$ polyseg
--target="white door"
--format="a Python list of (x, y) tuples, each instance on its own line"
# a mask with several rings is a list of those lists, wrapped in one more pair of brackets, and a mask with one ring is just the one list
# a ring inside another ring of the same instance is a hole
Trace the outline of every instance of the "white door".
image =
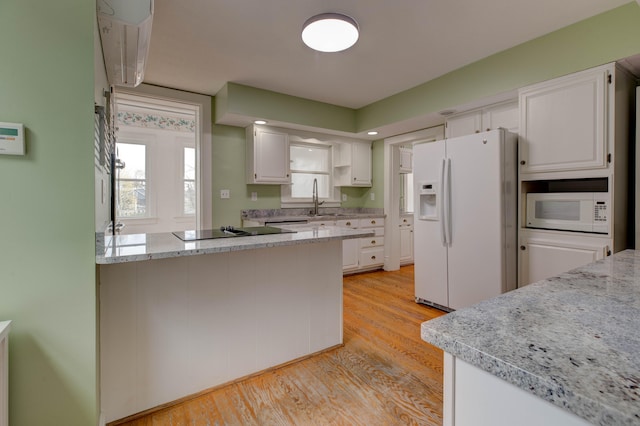
[(608, 71), (602, 67), (559, 78), (524, 89), (520, 94), (521, 121), (520, 140), (521, 173), (561, 171), (602, 168), (607, 167), (606, 156), (606, 123), (607, 83)]
[(520, 287), (560, 274), (603, 258), (606, 254), (608, 247), (606, 243), (597, 244), (566, 241), (559, 241), (551, 239), (540, 238), (532, 237), (525, 237), (521, 238), (520, 257)]
[(287, 134), (263, 130), (259, 130), (256, 137), (255, 154), (255, 182), (280, 182), (287, 183), (290, 181), (289, 172), (289, 143)]
[[(442, 241), (441, 222), (441, 215), (431, 220), (424, 220), (420, 219), (422, 207), (420, 203), (420, 191), (423, 184), (428, 183), (440, 187), (443, 160), (445, 156), (445, 141), (439, 141), (414, 145), (413, 149), (414, 197), (414, 254), (415, 294), (417, 298), (444, 306), (449, 306), (448, 300), (447, 269), (447, 251)], [(436, 211), (440, 207), (441, 194), (437, 194)]]
[(447, 140), (447, 155), (450, 160), (450, 217), (451, 241), (448, 250), (449, 276), (449, 308), (458, 309), (501, 294), (503, 290), (504, 270), (504, 248), (502, 176), (502, 162), (501, 155), (503, 142), (501, 130)]
[(343, 270), (346, 271), (358, 268), (359, 264), (359, 254), (360, 252), (359, 239), (344, 239), (342, 245), (343, 243), (343, 252), (342, 256), (343, 260)]
[(352, 185), (371, 186), (371, 165), (372, 157), (370, 144), (358, 143), (354, 143), (352, 147), (352, 161), (351, 165), (352, 169)]

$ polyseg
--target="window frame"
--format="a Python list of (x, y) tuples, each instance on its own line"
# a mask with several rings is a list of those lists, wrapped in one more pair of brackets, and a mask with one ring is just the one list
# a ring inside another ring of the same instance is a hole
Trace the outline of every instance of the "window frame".
[[(323, 207), (340, 207), (340, 188), (335, 186), (334, 173), (333, 174), (335, 153), (335, 147), (333, 143), (329, 142), (313, 142), (294, 140), (290, 140), (289, 146), (290, 160), (292, 163), (291, 150), (292, 147), (310, 147), (327, 149), (329, 154), (329, 159), (326, 171), (314, 171), (294, 169), (290, 169), (291, 178), (295, 173), (315, 174), (329, 177), (329, 191), (330, 197), (318, 198)], [(303, 198), (292, 197), (292, 184), (286, 184), (281, 186), (281, 205), (283, 208), (290, 207), (313, 207), (313, 202), (312, 196)]]
[[(116, 149), (118, 144), (141, 145), (145, 146), (145, 202), (146, 214), (142, 216), (128, 217), (117, 214), (119, 210), (116, 206), (116, 222), (126, 223), (149, 224), (157, 223), (157, 215), (155, 201), (156, 201), (155, 192), (156, 189), (153, 183), (153, 177), (154, 169), (152, 160), (154, 153), (154, 136), (151, 134), (130, 134), (124, 132), (117, 134), (116, 145)], [(119, 191), (120, 175), (117, 171), (116, 180), (116, 186), (118, 190), (117, 196), (120, 196)], [(128, 181), (138, 180), (136, 179), (122, 179)]]
[[(198, 183), (197, 175), (198, 171), (196, 143), (186, 138), (179, 138), (176, 145), (179, 152), (176, 156), (179, 162), (178, 168), (181, 178), (182, 183), (178, 188), (178, 193), (177, 197), (178, 202), (176, 208), (177, 214), (177, 218), (192, 219), (197, 216), (197, 205)], [(184, 184), (188, 181), (193, 181), (195, 187), (196, 203), (194, 213), (186, 213), (185, 210), (184, 195), (185, 197)], [(195, 168), (195, 174), (194, 179), (185, 179), (185, 148), (190, 148), (194, 150), (195, 160), (194, 166)]]

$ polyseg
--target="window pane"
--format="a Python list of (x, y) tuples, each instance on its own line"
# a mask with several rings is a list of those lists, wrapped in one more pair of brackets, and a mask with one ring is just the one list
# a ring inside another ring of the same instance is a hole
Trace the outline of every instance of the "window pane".
[(413, 213), (413, 201), (414, 203), (413, 194), (413, 176), (412, 172), (407, 174), (401, 174), (400, 185), (400, 212)]
[(147, 215), (146, 202), (146, 186), (144, 181), (126, 181), (118, 180), (118, 217), (130, 218), (131, 217), (143, 217)]
[(329, 198), (330, 189), (329, 188), (330, 180), (328, 175), (323, 175), (304, 173), (292, 173), (291, 198), (312, 198), (313, 188), (313, 181), (315, 177), (318, 183), (318, 198)]
[(196, 211), (196, 200), (195, 181), (186, 181), (185, 179), (184, 186), (184, 215), (195, 215)]
[(405, 212), (414, 212), (414, 205), (413, 182), (413, 173), (409, 173), (404, 175), (405, 179), (405, 199), (406, 201)]
[(184, 180), (195, 180), (195, 148), (184, 147)]
[(323, 172), (329, 172), (330, 152), (328, 147), (297, 146), (293, 145), (290, 148), (291, 169), (294, 170)]
[(119, 170), (119, 178), (126, 179), (146, 179), (146, 146), (140, 144), (118, 143), (116, 144), (117, 150), (117, 156), (121, 161), (125, 163), (125, 167)]

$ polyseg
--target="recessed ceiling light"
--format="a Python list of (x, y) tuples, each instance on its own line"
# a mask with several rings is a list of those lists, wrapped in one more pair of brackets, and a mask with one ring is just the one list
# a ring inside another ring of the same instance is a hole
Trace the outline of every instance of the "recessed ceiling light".
[(303, 24), (302, 39), (306, 45), (315, 50), (322, 52), (337, 52), (345, 50), (354, 45), (359, 37), (359, 31), (358, 26), (355, 20), (348, 16), (336, 13), (324, 13), (310, 18)]
[(370, 131), (366, 133), (369, 135), (372, 136), (378, 135), (378, 132), (376, 131)]
[(263, 120), (256, 120), (255, 119), (254, 124), (263, 125), (267, 123), (267, 121)]

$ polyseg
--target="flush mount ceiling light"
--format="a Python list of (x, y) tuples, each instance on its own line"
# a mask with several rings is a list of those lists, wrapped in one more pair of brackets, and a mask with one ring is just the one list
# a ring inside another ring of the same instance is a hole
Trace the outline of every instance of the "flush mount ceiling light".
[(354, 45), (359, 37), (359, 31), (358, 26), (355, 20), (348, 16), (336, 13), (324, 13), (310, 18), (303, 24), (302, 36), (303, 42), (312, 49), (322, 52), (337, 52), (345, 50)]

